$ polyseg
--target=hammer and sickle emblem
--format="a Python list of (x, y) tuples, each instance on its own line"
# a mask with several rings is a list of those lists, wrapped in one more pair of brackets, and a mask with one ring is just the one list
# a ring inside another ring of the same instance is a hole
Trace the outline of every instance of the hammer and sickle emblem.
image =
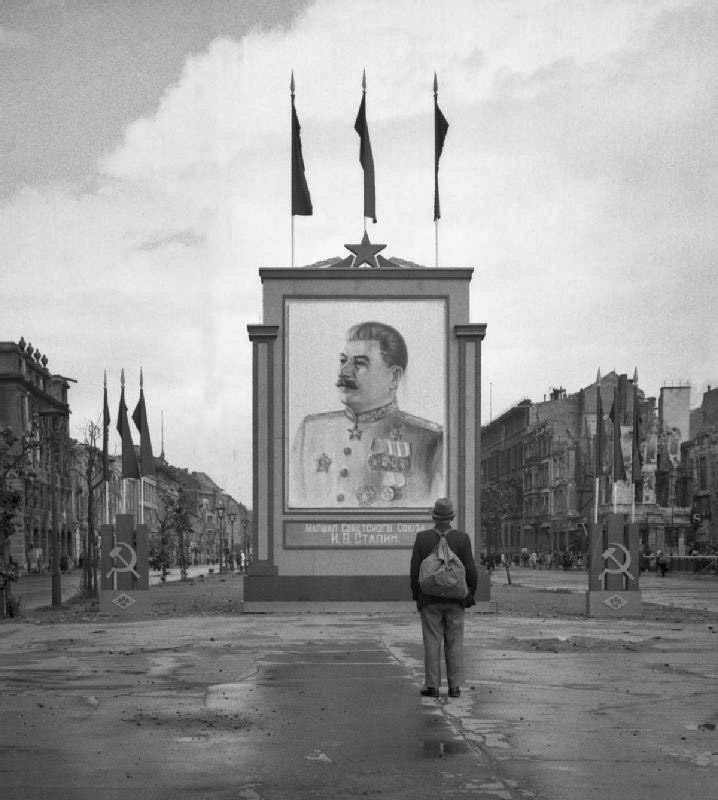
[[(636, 580), (629, 570), (632, 562), (629, 550), (624, 546), (618, 543), (609, 543), (609, 545), (602, 555), (604, 562), (611, 561), (617, 566), (614, 568), (609, 568), (605, 566), (603, 570), (598, 577), (602, 579), (605, 574), (623, 574), (632, 580)], [(623, 561), (621, 562), (616, 558), (615, 553), (617, 549), (623, 552)]]
[[(136, 576), (139, 580), (140, 576), (135, 569), (137, 562), (137, 554), (133, 547), (127, 543), (121, 542), (112, 549), (109, 553), (109, 557), (115, 560), (119, 560), (123, 566), (119, 567), (115, 565), (107, 572), (106, 577), (109, 578), (115, 573), (123, 573), (130, 572)], [(121, 554), (124, 547), (130, 553), (129, 560), (125, 560)]]

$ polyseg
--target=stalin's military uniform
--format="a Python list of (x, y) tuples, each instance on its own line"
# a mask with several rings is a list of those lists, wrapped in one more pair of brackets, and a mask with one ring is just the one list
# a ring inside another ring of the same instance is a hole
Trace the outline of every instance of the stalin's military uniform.
[(443, 491), (443, 431), (441, 426), (399, 410), (395, 401), (385, 406), (355, 415), (350, 409), (307, 416), (300, 426), (292, 448), (289, 503), (291, 507), (377, 508), (426, 507)]

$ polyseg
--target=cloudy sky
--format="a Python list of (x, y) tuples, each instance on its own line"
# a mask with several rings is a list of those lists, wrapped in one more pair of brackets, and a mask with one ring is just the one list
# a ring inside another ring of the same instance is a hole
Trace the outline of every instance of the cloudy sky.
[(388, 244), (385, 253), (433, 266), (433, 74), (439, 73), (440, 105), (450, 124), (441, 165), (441, 266), (474, 268), (470, 321), (489, 323), (484, 348), (484, 420), (521, 399), (541, 400), (553, 385), (575, 391), (593, 381), (597, 370), (639, 373), (639, 385), (651, 396), (664, 384), (691, 382), (694, 407), (708, 384), (718, 385), (718, 289), (714, 275), (718, 250), (718, 4), (709, 0), (479, 0), (445, 3), (413, 1), (123, 0), (4, 0), (0, 9), (0, 198), (1, 340), (26, 339), (48, 356), (50, 370), (77, 379), (71, 390), (72, 434), (82, 440), (85, 424), (101, 415), (103, 370), (107, 369), (113, 425), (124, 367), (129, 409), (137, 402), (141, 366), (155, 452), (160, 446), (160, 411), (165, 411), (165, 455), (174, 464), (207, 472), (236, 497), (251, 502), (251, 351), (245, 325), (261, 321), (258, 267), (290, 266), (289, 77), (293, 68), (314, 217), (296, 219), (296, 264), (347, 255), (342, 245), (362, 237), (362, 176), (353, 124), (361, 97), (361, 69), (367, 72), (367, 112), (376, 167), (377, 225), (370, 225), (371, 240)]

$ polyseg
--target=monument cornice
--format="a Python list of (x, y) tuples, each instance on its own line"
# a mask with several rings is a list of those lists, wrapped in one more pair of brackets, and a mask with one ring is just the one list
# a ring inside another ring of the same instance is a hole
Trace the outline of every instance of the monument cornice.
[(370, 281), (383, 280), (399, 280), (414, 281), (418, 279), (425, 280), (453, 280), (470, 281), (475, 268), (422, 268), (410, 269), (398, 267), (394, 268), (368, 269), (333, 269), (306, 267), (300, 268), (260, 268), (259, 273), (261, 280), (290, 280), (294, 281), (313, 280), (366, 280)]

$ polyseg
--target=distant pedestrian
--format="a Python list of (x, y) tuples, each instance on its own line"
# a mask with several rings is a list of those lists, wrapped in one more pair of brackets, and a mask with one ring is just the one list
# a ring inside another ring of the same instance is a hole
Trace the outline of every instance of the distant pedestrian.
[[(451, 523), (455, 516), (452, 502), (447, 498), (439, 498), (435, 503), (432, 513), (434, 527), (417, 533), (411, 558), (410, 579), (412, 594), (421, 617), (425, 667), (425, 685), (420, 694), (427, 697), (439, 697), (439, 688), (441, 684), (441, 650), (443, 642), (449, 697), (459, 697), (464, 677), (463, 659), (464, 609), (474, 605), (478, 574), (472, 551), (471, 541), (467, 533), (452, 528)], [(420, 586), (421, 563), (441, 544), (442, 535), (450, 549), (459, 559), (464, 568), (467, 591), (465, 597), (450, 599), (425, 593)]]
[(657, 556), (657, 561), (658, 567), (660, 571), (661, 577), (665, 577), (666, 572), (668, 567), (668, 559), (662, 551), (658, 551)]

